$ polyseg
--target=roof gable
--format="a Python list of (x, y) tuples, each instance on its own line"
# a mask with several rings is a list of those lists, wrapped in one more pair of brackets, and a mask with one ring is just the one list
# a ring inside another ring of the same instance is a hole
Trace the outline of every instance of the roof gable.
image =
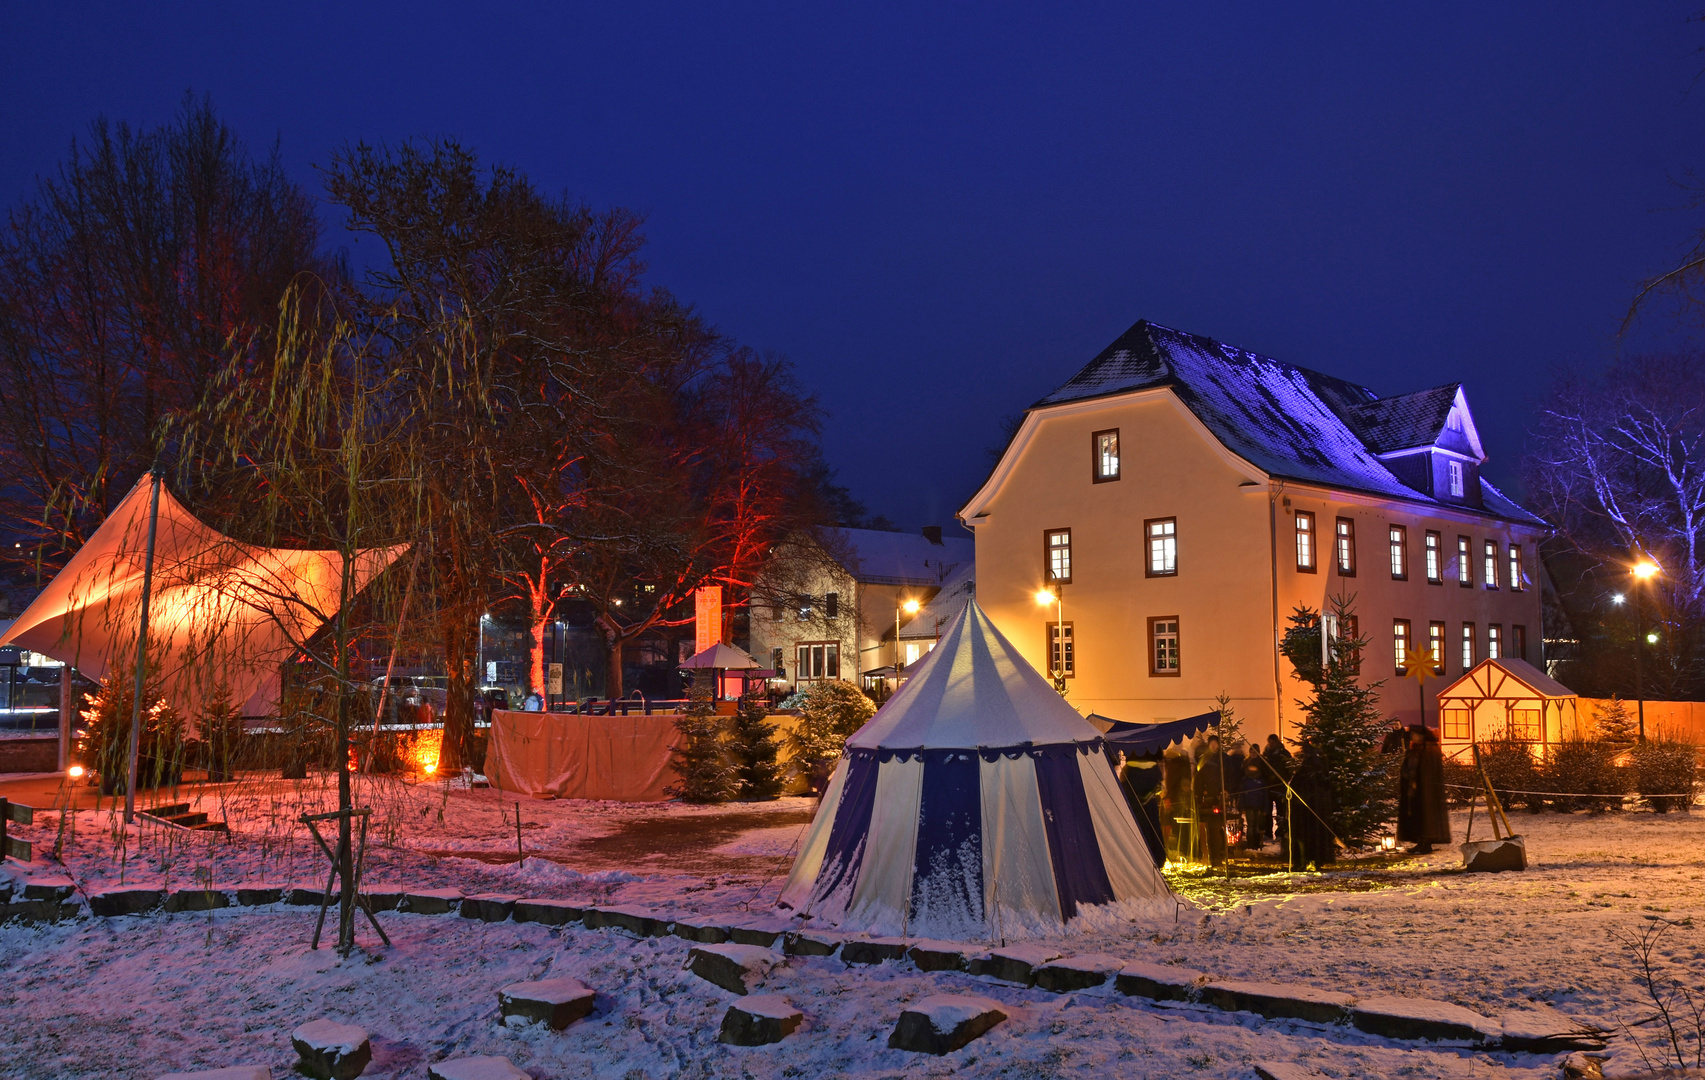
[[(1528, 696), (1554, 699), (1577, 697), (1576, 693), (1525, 660), (1514, 658), (1489, 658), (1482, 661), (1437, 693), (1437, 699), (1454, 698), (1461, 699), (1506, 698)], [(1512, 693), (1511, 681), (1528, 693)]]
[(856, 581), (868, 584), (938, 586), (960, 565), (974, 560), (974, 541), (969, 538), (944, 537), (938, 545), (920, 534), (864, 529), (839, 528), (833, 530), (837, 543), (832, 546), (848, 565), (844, 567)]

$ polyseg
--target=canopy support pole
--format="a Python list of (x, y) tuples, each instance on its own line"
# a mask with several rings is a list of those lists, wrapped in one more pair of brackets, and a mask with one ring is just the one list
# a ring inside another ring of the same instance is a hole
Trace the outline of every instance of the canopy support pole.
[(135, 819), (135, 794), (138, 781), (140, 722), (146, 667), (146, 654), (150, 601), (157, 529), (158, 508), (162, 479), (159, 468), (152, 470), (152, 483), (142, 593), (132, 719), (129, 732), (128, 769), (123, 820), (126, 825)]

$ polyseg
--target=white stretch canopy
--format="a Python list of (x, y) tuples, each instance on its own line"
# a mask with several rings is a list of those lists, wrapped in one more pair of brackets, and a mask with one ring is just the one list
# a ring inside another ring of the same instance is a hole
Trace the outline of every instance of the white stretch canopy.
[[(149, 628), (149, 657), (167, 699), (192, 715), (222, 683), (244, 715), (265, 715), (277, 705), (281, 664), (338, 611), (343, 557), (334, 551), (264, 548), (240, 543), (213, 530), (191, 514), (160, 485)], [(146, 474), (0, 640), (0, 644), (18, 644), (72, 665), (88, 677), (101, 680), (115, 663), (134, 664), (148, 532), (151, 479)], [(352, 570), (357, 592), (404, 552), (400, 546), (359, 552)]]
[(1049, 933), (1092, 911), (1119, 916), (1171, 912), (1170, 893), (1149, 854), (1103, 750), (1101, 734), (1070, 707), (1000, 633), (974, 601), (969, 603), (906, 684), (849, 740), (785, 886), (780, 903), (843, 930), (962, 939)]

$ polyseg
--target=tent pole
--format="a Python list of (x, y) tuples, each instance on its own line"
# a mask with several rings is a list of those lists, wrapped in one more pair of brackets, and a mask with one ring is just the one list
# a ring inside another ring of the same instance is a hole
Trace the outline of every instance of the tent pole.
[(158, 506), (162, 480), (158, 467), (152, 470), (152, 483), (143, 582), (132, 720), (130, 726), (128, 756), (128, 770), (123, 821), (127, 825), (135, 820), (135, 792), (138, 781), (140, 718), (144, 689), (149, 611), (157, 529)]

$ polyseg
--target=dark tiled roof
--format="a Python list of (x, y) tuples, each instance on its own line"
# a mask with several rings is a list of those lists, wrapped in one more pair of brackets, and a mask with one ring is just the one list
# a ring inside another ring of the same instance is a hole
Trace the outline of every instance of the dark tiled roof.
[(855, 564), (846, 567), (856, 580), (869, 584), (940, 586), (957, 565), (971, 563), (974, 558), (974, 542), (971, 538), (943, 537), (941, 545), (935, 544), (920, 534), (864, 529), (836, 529), (841, 546)]
[[(1364, 441), (1363, 424), (1370, 424), (1381, 447), (1392, 439), (1404, 439), (1427, 418), (1446, 388), (1392, 399), (1386, 410), (1368, 408), (1382, 400), (1366, 387), (1221, 343), (1144, 321), (1138, 322), (1065, 383), (1032, 405), (1036, 408), (1154, 388), (1169, 387), (1224, 446), (1271, 476), (1424, 503), (1445, 505), (1403, 484), (1376, 458), (1382, 450)], [(1487, 514), (1535, 525), (1545, 523), (1483, 481)], [(1443, 427), (1448, 404), (1433, 432)]]
[(1358, 403), (1346, 408), (1346, 416), (1370, 450), (1381, 454), (1393, 451), (1434, 445), (1442, 433), (1461, 384), (1451, 384), (1428, 390)]

